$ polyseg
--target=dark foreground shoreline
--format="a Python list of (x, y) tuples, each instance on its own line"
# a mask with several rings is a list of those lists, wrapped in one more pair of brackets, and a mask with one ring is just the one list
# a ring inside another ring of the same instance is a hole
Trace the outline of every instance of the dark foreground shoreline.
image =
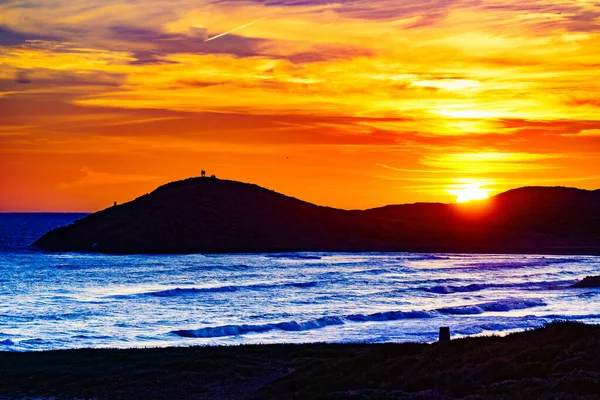
[(22, 353), (0, 352), (0, 399), (22, 398), (117, 399), (403, 399), (580, 399), (600, 399), (600, 325), (587, 325), (575, 323), (553, 323), (544, 328), (502, 337), (467, 338), (446, 343), (424, 344), (328, 344), (169, 348), (117, 350), (91, 349)]

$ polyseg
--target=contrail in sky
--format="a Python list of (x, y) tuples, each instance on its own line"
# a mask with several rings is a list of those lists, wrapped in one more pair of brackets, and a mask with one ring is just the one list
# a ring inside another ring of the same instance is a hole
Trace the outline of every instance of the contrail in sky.
[(235, 28), (231, 30), (212, 37), (205, 40), (205, 42), (211, 41), (234, 32), (242, 29), (252, 25), (260, 21), (265, 19), (267, 17), (263, 17), (258, 19), (257, 19), (248, 23)]

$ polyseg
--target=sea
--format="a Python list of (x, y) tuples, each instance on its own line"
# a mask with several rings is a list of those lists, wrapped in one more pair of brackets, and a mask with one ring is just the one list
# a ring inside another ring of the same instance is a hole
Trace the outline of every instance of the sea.
[(361, 253), (196, 254), (192, 255), (107, 255), (88, 253), (50, 253), (31, 247), (31, 243), (48, 230), (70, 223), (86, 214), (0, 214), (0, 351), (31, 351), (80, 348), (113, 348), (327, 342), (334, 343), (432, 342), (437, 340), (440, 326), (449, 326), (453, 338), (477, 335), (500, 335), (539, 327), (551, 321), (566, 320), (600, 324), (600, 289), (573, 289), (568, 287), (588, 275), (600, 275), (600, 257), (586, 256), (482, 254)]

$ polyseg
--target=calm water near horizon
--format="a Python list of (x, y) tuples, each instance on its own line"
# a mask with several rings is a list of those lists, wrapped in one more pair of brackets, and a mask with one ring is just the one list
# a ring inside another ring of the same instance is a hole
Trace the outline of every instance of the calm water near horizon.
[(600, 275), (600, 256), (452, 254), (382, 253), (309, 253), (206, 255), (147, 255), (115, 256), (69, 253), (47, 253), (28, 246), (47, 230), (81, 219), (82, 214), (0, 214), (0, 351), (24, 351), (90, 347), (133, 347), (242, 344), (246, 343), (375, 342), (435, 341), (440, 326), (450, 326), (453, 335), (501, 334), (539, 326), (556, 319), (576, 320), (588, 323), (600, 323), (600, 289), (570, 289), (566, 287), (588, 275)]

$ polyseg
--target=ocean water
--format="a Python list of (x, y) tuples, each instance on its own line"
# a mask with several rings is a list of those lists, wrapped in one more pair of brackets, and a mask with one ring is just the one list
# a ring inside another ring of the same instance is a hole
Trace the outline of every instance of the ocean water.
[(571, 289), (567, 287), (588, 275), (600, 275), (600, 257), (588, 256), (384, 253), (303, 253), (212, 255), (149, 255), (115, 256), (69, 253), (48, 253), (29, 247), (31, 243), (47, 230), (80, 219), (82, 214), (0, 214), (0, 351), (28, 351), (71, 348), (138, 347), (205, 345), (229, 345), (251, 343), (364, 342), (427, 342), (436, 340), (439, 326), (450, 326), (453, 337), (488, 334), (502, 334), (540, 326), (549, 321), (562, 319), (600, 324), (600, 289)]

